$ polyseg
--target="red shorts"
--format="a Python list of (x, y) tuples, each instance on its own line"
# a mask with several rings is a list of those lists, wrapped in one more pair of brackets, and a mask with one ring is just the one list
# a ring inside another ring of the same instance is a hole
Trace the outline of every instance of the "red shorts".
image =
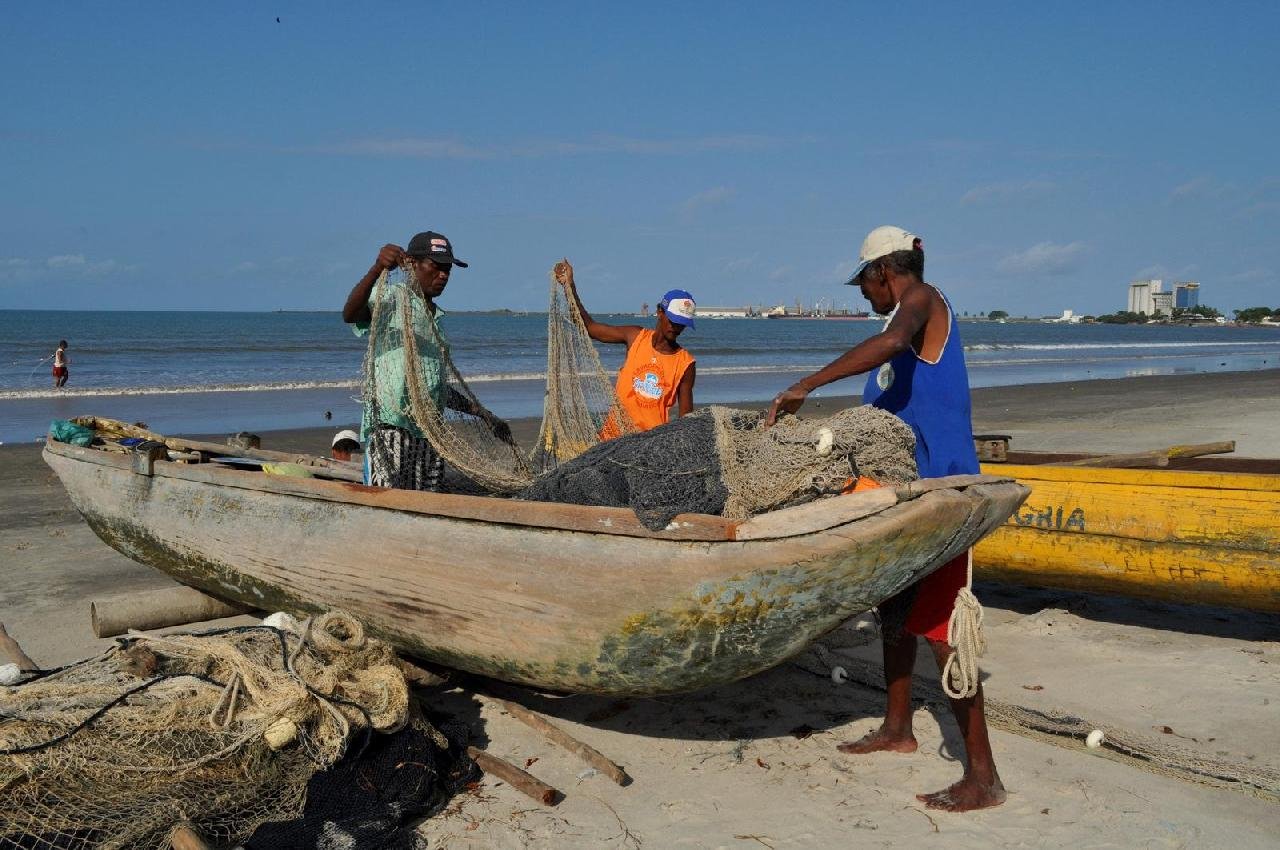
[[(954, 558), (918, 582), (916, 586), (916, 594), (904, 625), (906, 632), (934, 641), (946, 642), (949, 624), (959, 592), (967, 586), (969, 567), (972, 551), (970, 550)], [(847, 494), (876, 488), (883, 486), (868, 476), (863, 476), (846, 482), (842, 493)]]
[(932, 641), (946, 642), (949, 623), (959, 592), (967, 586), (971, 550), (954, 558), (918, 582), (914, 601), (905, 623), (905, 629), (908, 633), (920, 636)]
[(62, 377), (67, 375), (67, 367), (63, 366), (54, 366), (52, 372), (53, 378)]

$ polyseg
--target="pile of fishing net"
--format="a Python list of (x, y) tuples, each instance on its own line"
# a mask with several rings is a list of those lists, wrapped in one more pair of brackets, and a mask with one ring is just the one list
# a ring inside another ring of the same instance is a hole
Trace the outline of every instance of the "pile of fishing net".
[(772, 428), (765, 428), (762, 413), (722, 407), (708, 407), (646, 432), (635, 433), (598, 445), (542, 476), (517, 496), (529, 500), (632, 508), (642, 523), (651, 530), (662, 530), (679, 513), (704, 513), (737, 519), (839, 493), (860, 476), (867, 476), (884, 485), (916, 480), (913, 432), (900, 419), (878, 408), (864, 406), (845, 409), (830, 417), (806, 420), (791, 416), (782, 417)]
[(615, 396), (612, 378), (605, 370), (577, 310), (569, 303), (561, 287), (552, 280), (548, 316), (547, 386), (541, 430), (532, 454), (526, 454), (510, 437), (509, 430), (480, 401), (454, 365), (448, 345), (418, 285), (411, 266), (386, 272), (378, 279), (370, 298), (371, 319), (365, 360), (362, 399), (376, 421), (398, 421), (415, 424), (449, 466), (491, 493), (508, 494), (529, 486), (539, 472), (549, 469), (598, 443), (606, 421), (623, 434), (637, 430)]
[[(183, 822), (217, 846), (385, 846), (358, 840), (361, 834), (386, 836), (410, 810), (429, 806), (451, 792), (458, 769), (455, 748), (420, 716), (410, 714), (408, 689), (391, 648), (365, 636), (359, 622), (335, 612), (305, 622), (296, 631), (264, 625), (167, 636), (130, 636), (99, 657), (34, 675), (26, 681), (0, 690), (0, 848), (168, 848), (172, 829)], [(361, 777), (389, 759), (408, 770), (383, 770), (395, 778), (369, 799)], [(342, 800), (341, 811), (318, 812), (331, 799)]]
[[(696, 512), (739, 518), (841, 492), (850, 480), (866, 474), (885, 484), (915, 480), (914, 439), (910, 429), (893, 415), (867, 407), (853, 408), (826, 419), (785, 418), (766, 430), (758, 413), (713, 407), (640, 434), (617, 400), (611, 375), (606, 373), (580, 316), (553, 277), (548, 315), (547, 388), (540, 434), (533, 452), (527, 455), (511, 440), (509, 429), (481, 403), (460, 374), (410, 267), (383, 274), (373, 290), (363, 399), (377, 421), (409, 421), (419, 428), (450, 468), (486, 491), (530, 500), (631, 507), (648, 529), (661, 530), (679, 513)], [(605, 426), (622, 437), (601, 442)]]

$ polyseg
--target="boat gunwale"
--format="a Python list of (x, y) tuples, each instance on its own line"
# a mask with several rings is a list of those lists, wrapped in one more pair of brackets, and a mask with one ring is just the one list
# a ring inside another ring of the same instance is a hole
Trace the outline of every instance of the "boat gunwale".
[[(739, 522), (708, 514), (679, 514), (662, 532), (645, 529), (630, 509), (622, 508), (525, 501), (473, 495), (431, 493), (372, 487), (347, 481), (284, 477), (205, 464), (186, 464), (173, 461), (156, 461), (151, 475), (284, 496), (293, 496), (467, 521), (579, 533), (593, 533), (682, 542), (755, 542), (796, 537), (836, 530), (845, 525), (875, 515), (936, 489), (964, 490), (972, 486), (1013, 482), (1012, 476), (983, 474), (919, 480), (896, 488), (877, 488), (773, 511)], [(47, 440), (43, 451), (69, 459), (129, 471), (135, 455)], [(769, 518), (766, 528), (753, 520)]]
[(1041, 480), (1068, 483), (1086, 483), (1149, 486), (1194, 489), (1211, 489), (1268, 492), (1280, 492), (1280, 474), (1210, 470), (1173, 469), (1166, 467), (1135, 467), (1125, 468), (1069, 466), (1056, 463), (984, 462), (980, 465), (986, 474), (996, 474), (996, 470), (1017, 480), (1032, 482)]

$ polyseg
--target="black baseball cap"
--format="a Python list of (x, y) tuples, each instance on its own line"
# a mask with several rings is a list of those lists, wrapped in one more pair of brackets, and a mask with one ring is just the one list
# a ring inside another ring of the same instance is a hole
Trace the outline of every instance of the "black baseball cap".
[(440, 233), (428, 231), (419, 233), (412, 237), (406, 250), (407, 254), (413, 257), (424, 257), (438, 263), (447, 263), (466, 268), (469, 264), (454, 257), (450, 241)]

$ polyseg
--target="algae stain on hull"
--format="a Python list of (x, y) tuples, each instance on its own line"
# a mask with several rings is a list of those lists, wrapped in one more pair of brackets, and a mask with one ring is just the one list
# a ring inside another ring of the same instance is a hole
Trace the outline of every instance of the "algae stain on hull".
[(941, 545), (921, 551), (920, 541), (900, 538), (900, 545), (878, 550), (874, 556), (854, 550), (837, 559), (742, 575), (718, 582), (706, 582), (695, 588), (688, 601), (665, 610), (634, 613), (622, 620), (615, 632), (605, 637), (589, 678), (600, 690), (657, 693), (686, 691), (734, 681), (770, 668), (803, 650), (811, 641), (842, 622), (888, 598), (916, 579), (941, 549)]

